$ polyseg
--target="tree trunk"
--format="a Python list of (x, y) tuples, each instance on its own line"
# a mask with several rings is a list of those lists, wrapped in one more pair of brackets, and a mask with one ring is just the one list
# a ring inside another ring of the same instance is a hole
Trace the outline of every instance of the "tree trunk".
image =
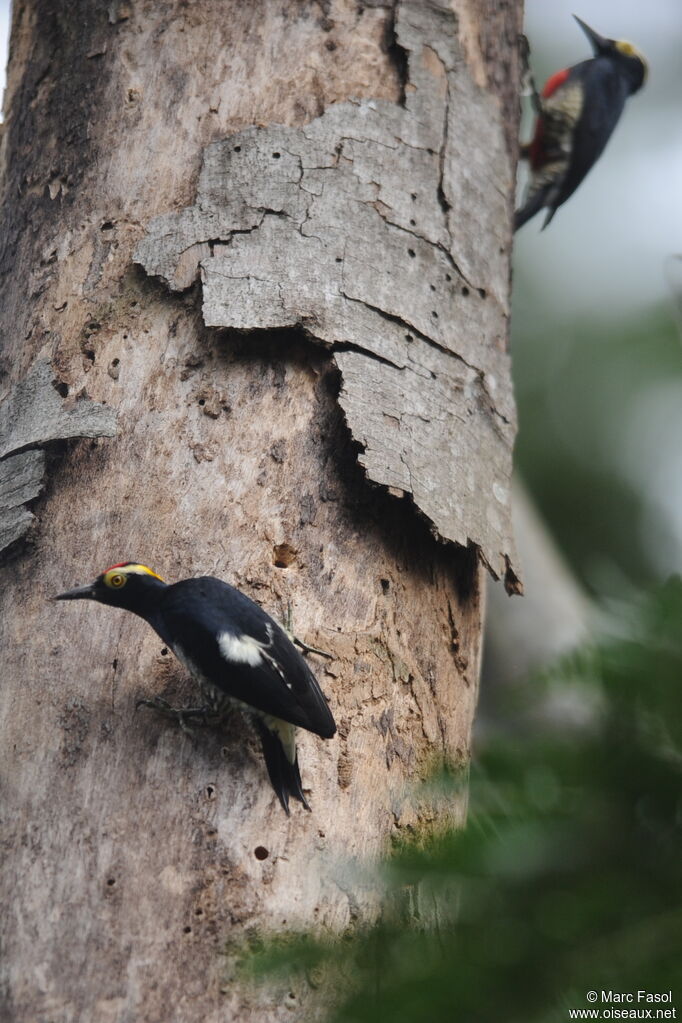
[[(314, 1010), (314, 990), (303, 982), (282, 997), (248, 990), (233, 976), (234, 958), (252, 935), (314, 925), (338, 930), (371, 916), (375, 902), (354, 876), (349, 863), (378, 855), (396, 829), (417, 827), (425, 814), (411, 788), (438, 757), (467, 760), (480, 666), (482, 565), (516, 588), (508, 507), (514, 414), (506, 352), (511, 208), (516, 125), (518, 2), (406, 0), (390, 3), (210, 0), (93, 4), (83, 0), (15, 0), (4, 128), (0, 323), (3, 337), (0, 489), (4, 695), (1, 728), (3, 1019), (17, 1022), (288, 1020)], [(311, 657), (340, 729), (330, 742), (299, 732), (300, 769), (313, 811), (284, 815), (268, 783), (257, 741), (238, 712), (222, 732), (190, 737), (134, 705), (145, 694), (192, 702), (193, 685), (153, 632), (134, 616), (90, 604), (52, 604), (48, 597), (124, 560), (143, 561), (168, 580), (211, 573), (235, 584), (278, 618), (291, 602), (297, 635), (333, 653), (331, 662)]]

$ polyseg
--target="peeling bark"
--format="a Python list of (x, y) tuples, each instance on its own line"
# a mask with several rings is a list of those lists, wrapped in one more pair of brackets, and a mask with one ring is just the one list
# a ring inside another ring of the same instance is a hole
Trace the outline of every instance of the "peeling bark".
[(114, 411), (83, 397), (69, 406), (59, 397), (49, 359), (37, 359), (24, 378), (20, 379), (0, 406), (0, 553), (28, 532), (34, 517), (25, 506), (40, 494), (44, 484), (45, 458), (42, 450), (25, 450), (40, 448), (53, 441), (77, 437), (113, 437), (116, 431)]
[(462, 66), (455, 15), (447, 5), (404, 0), (396, 9), (396, 41), (407, 55), (404, 104), (371, 100), (332, 104), (323, 115), (300, 128), (251, 127), (206, 147), (194, 206), (154, 219), (135, 259), (174, 290), (189, 288), (201, 271), (204, 322), (209, 326), (248, 330), (297, 327), (332, 349), (342, 382), (339, 399), (368, 478), (412, 499), (441, 539), (476, 546), (493, 573), (517, 590), (510, 516), (510, 477), (515, 415), (507, 354), (509, 205), (514, 173), (499, 106)]
[[(441, 4), (424, 3), (424, 17), (440, 19), (443, 36), (404, 55), (426, 31), (419, 6), (224, 0), (145, 0), (96, 5), (87, 0), (15, 0), (2, 155), (4, 199), (0, 229), (0, 333), (12, 438), (0, 467), (0, 489), (19, 530), (27, 500), (36, 518), (28, 545), (2, 568), (0, 623), (4, 656), (0, 736), (3, 871), (0, 877), (3, 1020), (66, 1023), (281, 1021), (318, 1014), (315, 990), (303, 978), (291, 990), (252, 992), (235, 976), (235, 959), (254, 935), (310, 925), (335, 931), (373, 917), (377, 894), (358, 883), (352, 863), (376, 857), (395, 833), (424, 825), (433, 814), (414, 799), (414, 786), (438, 757), (467, 761), (477, 692), (483, 575), (472, 539), (499, 573), (511, 547), (504, 541), (504, 502), (480, 495), (480, 523), (469, 495), (499, 478), (508, 459), (513, 420), (504, 348), (511, 197), (499, 194), (509, 166), (497, 89), (477, 40), (478, 11), (471, 8), (468, 50), (459, 52), (452, 14)], [(311, 660), (334, 710), (340, 733), (328, 743), (300, 734), (300, 768), (313, 810), (284, 816), (270, 788), (256, 741), (239, 713), (221, 730), (187, 738), (166, 722), (134, 710), (140, 695), (190, 702), (195, 688), (149, 628), (133, 616), (92, 605), (54, 605), (50, 596), (128, 557), (145, 562), (170, 581), (208, 572), (235, 584), (281, 619), (290, 601), (297, 635), (334, 655)], [(194, 240), (172, 260), (174, 293), (132, 264), (152, 220), (174, 212)], [(429, 449), (453, 423), (459, 415), (457, 473), (463, 504), (447, 501)], [(243, 137), (245, 154), (275, 135), (282, 140), (268, 178), (238, 176), (224, 143)], [(469, 149), (493, 146), (485, 193), (459, 179), (463, 124)], [(215, 275), (214, 317), (191, 278), (198, 263), (233, 276), (234, 304)], [(311, 275), (307, 288), (281, 281), (268, 262), (265, 239)], [(211, 154), (226, 173), (211, 209), (193, 209)], [(36, 366), (42, 366), (40, 400), (28, 419), (15, 411)], [(469, 215), (485, 224), (480, 247), (459, 234), (453, 218)], [(399, 204), (401, 160), (407, 179), (423, 175), (429, 190)], [(46, 444), (71, 435), (38, 495)], [(337, 167), (334, 148), (351, 117), (375, 127), (346, 137)], [(105, 437), (78, 440), (95, 402)], [(437, 271), (453, 280), (435, 280), (439, 305), (424, 303), (422, 282)], [(240, 312), (239, 329), (210, 326), (224, 310)], [(414, 265), (398, 291), (380, 265), (389, 258), (397, 274)], [(502, 19), (513, 37), (520, 11), (509, 6)], [(348, 222), (358, 234), (334, 262)], [(436, 542), (425, 519), (444, 537), (450, 532), (463, 546)], [(469, 186), (479, 214), (462, 210)], [(361, 262), (379, 264), (371, 287)], [(401, 136), (382, 148), (387, 123)], [(425, 226), (409, 225), (413, 201)], [(456, 282), (471, 294), (447, 297)], [(463, 800), (448, 811), (462, 821)], [(343, 205), (336, 184), (352, 189)]]

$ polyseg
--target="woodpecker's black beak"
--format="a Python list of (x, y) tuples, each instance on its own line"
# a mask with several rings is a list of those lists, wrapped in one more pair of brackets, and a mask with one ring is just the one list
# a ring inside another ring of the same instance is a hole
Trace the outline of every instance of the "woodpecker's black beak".
[(95, 593), (93, 584), (89, 584), (62, 593), (53, 597), (52, 599), (57, 600), (93, 599), (97, 599)]
[(587, 37), (591, 44), (595, 55), (601, 53), (608, 52), (611, 48), (611, 40), (600, 35), (577, 16), (573, 16)]

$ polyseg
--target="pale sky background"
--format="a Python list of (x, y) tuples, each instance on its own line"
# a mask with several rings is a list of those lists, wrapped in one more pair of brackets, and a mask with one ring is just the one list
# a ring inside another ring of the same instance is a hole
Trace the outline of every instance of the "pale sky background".
[(622, 118), (601, 159), (544, 233), (539, 232), (541, 216), (524, 227), (517, 236), (515, 265), (550, 293), (559, 310), (567, 314), (602, 311), (609, 319), (671, 296), (664, 265), (671, 254), (682, 252), (682, 0), (538, 0), (526, 0), (526, 29), (534, 54), (532, 62), (539, 85), (554, 71), (592, 55), (588, 42), (571, 15), (575, 13), (604, 36), (630, 40), (649, 60), (649, 79), (641, 91), (629, 99)]

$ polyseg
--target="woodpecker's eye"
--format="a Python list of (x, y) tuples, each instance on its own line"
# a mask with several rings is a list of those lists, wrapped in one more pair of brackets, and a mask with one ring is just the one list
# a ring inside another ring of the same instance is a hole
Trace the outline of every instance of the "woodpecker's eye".
[(105, 584), (110, 587), (116, 589), (123, 587), (126, 582), (126, 576), (119, 572), (117, 572), (105, 577)]

